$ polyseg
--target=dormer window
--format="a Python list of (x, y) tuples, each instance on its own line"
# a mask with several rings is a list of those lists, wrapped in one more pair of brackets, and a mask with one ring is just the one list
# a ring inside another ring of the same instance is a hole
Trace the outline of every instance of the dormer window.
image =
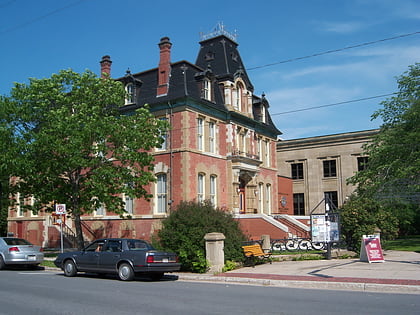
[(132, 104), (134, 103), (135, 99), (135, 91), (134, 84), (132, 83), (130, 83), (125, 86), (126, 94), (125, 105)]
[(203, 98), (209, 101), (211, 101), (211, 81), (207, 78), (203, 80)]
[(261, 106), (261, 122), (266, 123), (266, 108), (262, 103)]
[(243, 90), (244, 90), (243, 86), (239, 81), (236, 85), (236, 88), (234, 92), (234, 105), (235, 109), (241, 111), (242, 109), (242, 100)]

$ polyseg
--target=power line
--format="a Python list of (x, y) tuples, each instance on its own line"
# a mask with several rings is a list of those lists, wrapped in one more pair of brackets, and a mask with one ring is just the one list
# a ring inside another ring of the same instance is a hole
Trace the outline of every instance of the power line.
[[(16, 30), (32, 24), (52, 15), (69, 8), (77, 5), (86, 0), (80, 0), (73, 2), (63, 7), (58, 8), (45, 14), (28, 21), (11, 27), (2, 31), (0, 31), (0, 34), (3, 34), (14, 31)], [(8, 4), (12, 2), (14, 1), (7, 3)]]
[(370, 45), (382, 42), (398, 39), (406, 37), (415, 35), (420, 34), (420, 30), (415, 32), (409, 33), (396, 36), (378, 40), (363, 43), (336, 49), (326, 51), (300, 57), (297, 57), (285, 60), (272, 63), (259, 66), (248, 68), (245, 70), (252, 70), (259, 69), (276, 65), (281, 64), (292, 62), (300, 60), (307, 59), (333, 53), (356, 48)]
[(284, 112), (269, 114), (272, 116), (281, 115), (299, 112), (317, 109), (334, 106), (345, 104), (362, 101), (379, 98), (390, 96), (397, 94), (397, 92), (393, 92), (395, 93), (392, 93), (380, 95), (368, 97), (357, 99), (345, 101), (329, 104), (303, 108)]

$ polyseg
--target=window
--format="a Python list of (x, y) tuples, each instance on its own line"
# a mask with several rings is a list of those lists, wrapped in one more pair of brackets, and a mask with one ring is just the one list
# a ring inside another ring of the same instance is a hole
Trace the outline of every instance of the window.
[(125, 194), (125, 196), (124, 200), (125, 204), (124, 208), (127, 213), (129, 214), (133, 214), (133, 210), (134, 202), (133, 198)]
[(209, 122), (209, 152), (214, 153), (215, 151), (215, 123), (213, 122)]
[(295, 193), (297, 194), (293, 194), (293, 201), (294, 211), (294, 215), (305, 215), (305, 209), (304, 194), (302, 193)]
[(271, 166), (270, 155), (271, 157), (270, 146), (270, 141), (268, 140), (266, 141), (265, 142), (265, 163), (267, 167), (270, 167)]
[(203, 98), (207, 100), (211, 101), (211, 81), (208, 79), (204, 79), (203, 84)]
[(204, 133), (204, 121), (202, 118), (198, 118), (197, 121), (197, 148), (202, 151), (204, 146), (203, 147)]
[(198, 181), (197, 194), (197, 198), (199, 203), (204, 202), (205, 198), (204, 187), (204, 178), (205, 178), (204, 174), (198, 174)]
[[(157, 150), (162, 151), (167, 150), (167, 145), (168, 147), (167, 141), (168, 135), (166, 130), (161, 130), (161, 135), (160, 135), (163, 140), (163, 141), (161, 145)], [(162, 117), (158, 119), (160, 120), (165, 121), (168, 120), (164, 117)]]
[(324, 192), (324, 194), (326, 209), (327, 211), (332, 210), (334, 210), (338, 208), (338, 196), (337, 191), (326, 191), (328, 192)]
[(324, 177), (335, 177), (337, 176), (336, 167), (336, 160), (326, 160), (328, 161), (323, 161), (323, 165)]
[(94, 215), (99, 216), (104, 216), (105, 214), (105, 208), (102, 203), (95, 211)]
[(17, 203), (17, 216), (19, 217), (23, 217), (24, 215), (24, 198), (22, 194), (21, 193), (17, 193), (17, 199), (16, 197)]
[(368, 164), (368, 157), (357, 157), (357, 159), (358, 171), (362, 171), (366, 169)]
[(268, 184), (266, 186), (266, 196), (265, 194), (266, 202), (266, 209), (265, 213), (267, 214), (271, 214), (271, 186), (272, 185)]
[(262, 103), (261, 106), (261, 117), (260, 115), (261, 122), (266, 123), (266, 108)]
[(130, 83), (125, 86), (126, 94), (125, 105), (134, 103), (134, 85), (131, 83)]
[(304, 178), (303, 169), (303, 163), (295, 163), (291, 164), (291, 171), (292, 179), (302, 179)]
[(235, 92), (234, 95), (234, 108), (238, 110), (242, 110), (242, 100), (243, 90), (243, 86), (242, 84), (238, 82), (236, 86)]
[(259, 208), (261, 212), (262, 212), (264, 208), (264, 204), (263, 193), (264, 193), (263, 188), (264, 187), (263, 183), (259, 183), (258, 188), (258, 198)]
[(257, 141), (258, 158), (261, 160), (262, 158), (262, 139), (259, 137)]
[(167, 209), (167, 175), (165, 174), (158, 174), (157, 176), (156, 191), (156, 212), (160, 214), (165, 213), (166, 213)]
[(210, 201), (213, 206), (216, 206), (216, 202), (217, 202), (216, 198), (217, 194), (217, 183), (216, 181), (217, 179), (215, 175), (211, 175), (210, 178)]

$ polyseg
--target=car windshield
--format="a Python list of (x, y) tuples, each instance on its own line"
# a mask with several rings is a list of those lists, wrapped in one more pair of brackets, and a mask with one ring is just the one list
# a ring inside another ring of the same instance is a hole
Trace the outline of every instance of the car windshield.
[(127, 245), (130, 251), (143, 250), (149, 250), (154, 248), (151, 245), (144, 241), (140, 240), (128, 240), (127, 243)]
[(16, 238), (4, 238), (4, 240), (6, 244), (11, 246), (14, 245), (32, 245), (32, 244), (24, 239)]

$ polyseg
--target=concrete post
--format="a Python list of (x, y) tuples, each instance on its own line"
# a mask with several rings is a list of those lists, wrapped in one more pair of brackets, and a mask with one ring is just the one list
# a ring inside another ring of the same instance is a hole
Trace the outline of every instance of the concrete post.
[(224, 241), (225, 237), (223, 233), (212, 232), (214, 233), (207, 233), (204, 238), (206, 242), (206, 260), (210, 263), (210, 267), (209, 272), (214, 273), (221, 272), (224, 265)]
[(261, 236), (262, 244), (262, 248), (265, 253), (270, 252), (271, 250), (271, 248), (270, 235), (263, 235)]

